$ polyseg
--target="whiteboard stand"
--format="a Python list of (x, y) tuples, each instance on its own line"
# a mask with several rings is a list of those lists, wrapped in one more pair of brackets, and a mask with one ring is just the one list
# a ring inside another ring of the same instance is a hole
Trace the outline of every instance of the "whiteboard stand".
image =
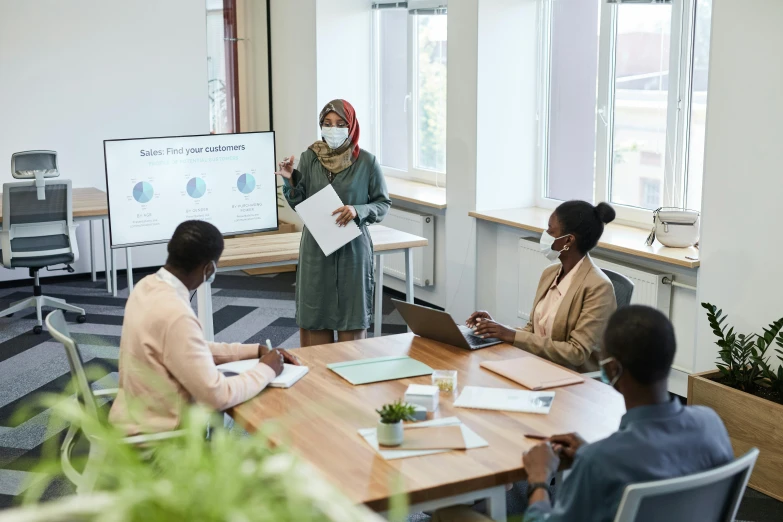
[(112, 293), (113, 297), (117, 297), (118, 293), (117, 269), (116, 254), (114, 248), (111, 251), (111, 264), (113, 291)]
[(94, 227), (94, 221), (90, 220), (88, 223), (89, 231), (90, 253), (91, 274), (91, 278), (92, 282), (96, 282), (97, 278), (96, 271), (95, 248)]
[(108, 220), (106, 219), (101, 220), (102, 226), (102, 236), (104, 248), (105, 275), (106, 279), (107, 292), (112, 293), (111, 260), (111, 254), (109, 246), (109, 240), (107, 234), (107, 226)]
[(128, 293), (129, 297), (133, 289), (133, 279), (132, 264), (131, 249), (132, 248), (128, 247), (125, 249), (126, 253), (126, 273), (128, 289)]
[(198, 317), (205, 335), (206, 340), (209, 342), (214, 342), (213, 310), (212, 303), (212, 295), (211, 284), (208, 282), (204, 282), (197, 290), (197, 303)]

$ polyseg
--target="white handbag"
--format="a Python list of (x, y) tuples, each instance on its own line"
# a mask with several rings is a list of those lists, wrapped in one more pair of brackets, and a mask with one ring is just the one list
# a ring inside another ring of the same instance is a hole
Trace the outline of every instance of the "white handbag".
[(656, 210), (653, 214), (654, 225), (650, 234), (647, 239), (646, 244), (651, 247), (656, 238), (663, 246), (680, 248), (698, 245), (700, 234), (700, 212), (693, 210), (663, 207)]

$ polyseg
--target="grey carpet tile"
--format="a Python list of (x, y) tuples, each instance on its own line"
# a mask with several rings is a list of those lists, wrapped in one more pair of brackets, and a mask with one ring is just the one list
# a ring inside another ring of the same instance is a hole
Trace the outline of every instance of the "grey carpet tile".
[[(40, 336), (30, 333), (35, 322), (34, 310), (29, 310), (10, 318), (0, 318), (0, 508), (10, 506), (24, 490), (27, 478), (40, 457), (44, 441), (58, 442), (64, 435), (66, 426), (60, 422), (53, 423), (51, 411), (33, 402), (38, 393), (62, 393), (70, 384), (70, 375), (62, 346), (52, 340), (45, 330)], [(295, 273), (252, 277), (240, 272), (219, 273), (212, 291), (217, 341), (263, 343), (268, 337), (277, 347), (290, 348), (299, 347), (299, 332), (295, 322)], [(88, 322), (83, 325), (72, 324), (74, 337), (80, 345), (81, 354), (92, 375), (99, 377), (93, 388), (116, 387), (120, 336), (125, 303), (128, 293), (124, 276), (120, 275), (120, 292), (116, 298), (106, 293), (103, 279), (94, 283), (86, 278), (70, 281), (43, 282), (44, 293), (62, 298), (87, 310)], [(762, 522), (783, 520), (783, 503), (748, 489), (738, 516), (738, 521)], [(407, 327), (387, 294), (383, 303), (383, 335), (402, 333)], [(32, 295), (28, 285), (0, 289), (0, 310), (12, 301)], [(67, 480), (58, 480), (46, 491), (45, 499), (73, 493), (73, 487)], [(413, 522), (423, 522), (430, 519), (426, 514), (414, 514), (408, 519)], [(70, 323), (75, 320), (75, 314), (65, 314)], [(148, 272), (134, 274), (137, 282)]]

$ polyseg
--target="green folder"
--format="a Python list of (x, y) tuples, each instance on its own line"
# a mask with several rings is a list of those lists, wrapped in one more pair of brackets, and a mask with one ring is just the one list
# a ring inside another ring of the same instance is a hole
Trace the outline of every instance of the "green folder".
[(383, 357), (357, 360), (330, 364), (326, 366), (353, 385), (357, 385), (428, 375), (433, 374), (433, 369), (423, 363), (406, 356), (388, 356)]

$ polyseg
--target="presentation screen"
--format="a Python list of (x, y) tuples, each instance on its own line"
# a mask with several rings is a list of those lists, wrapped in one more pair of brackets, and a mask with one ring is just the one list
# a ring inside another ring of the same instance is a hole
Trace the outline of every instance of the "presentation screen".
[(104, 140), (105, 167), (108, 197), (111, 246), (117, 248), (170, 241), (176, 227), (183, 221), (196, 219), (212, 223), (225, 235), (277, 230), (277, 192), (275, 175), (274, 132), (247, 133), (113, 140)]

